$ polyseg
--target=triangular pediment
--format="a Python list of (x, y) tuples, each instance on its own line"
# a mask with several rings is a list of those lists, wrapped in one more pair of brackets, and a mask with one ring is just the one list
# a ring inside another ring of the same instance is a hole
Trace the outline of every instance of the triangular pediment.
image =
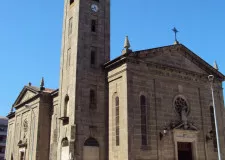
[(129, 52), (122, 55), (104, 64), (105, 69), (109, 70), (129, 61), (136, 64), (143, 63), (145, 63), (150, 66), (160, 66), (164, 69), (167, 68), (171, 70), (174, 70), (188, 73), (192, 72), (192, 74), (195, 74), (206, 77), (209, 75), (214, 75), (219, 81), (223, 81), (225, 80), (225, 76), (216, 69), (210, 65), (196, 54), (183, 45), (181, 44), (175, 44), (177, 45), (173, 45), (156, 48), (146, 50), (142, 50), (133, 52)]
[(150, 63), (154, 63), (168, 67), (189, 71), (207, 75), (212, 74), (223, 80), (225, 79), (225, 76), (202, 59), (183, 45), (179, 44), (180, 45), (174, 45), (168, 46), (152, 49), (134, 52), (129, 56), (137, 58), (141, 60), (141, 62)]
[(31, 98), (36, 95), (36, 94), (28, 90), (27, 90), (23, 97), (22, 98), (20, 102), (21, 103)]
[(207, 72), (195, 64), (187, 57), (185, 57), (185, 54), (181, 52), (183, 51), (179, 51), (173, 50), (175, 51), (170, 51), (158, 54), (159, 55), (152, 57), (153, 56), (148, 57), (148, 56), (144, 59), (148, 62), (160, 63), (160, 64), (182, 69), (199, 73), (206, 74)]
[(19, 105), (20, 104), (32, 98), (38, 94), (38, 89), (34, 87), (29, 86), (25, 86), (20, 93), (15, 102), (13, 106)]

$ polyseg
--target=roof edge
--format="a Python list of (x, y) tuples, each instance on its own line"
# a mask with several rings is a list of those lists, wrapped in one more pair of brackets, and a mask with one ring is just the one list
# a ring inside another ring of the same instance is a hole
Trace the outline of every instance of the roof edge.
[(133, 51), (133, 52), (122, 55), (119, 56), (112, 60), (107, 62), (107, 63), (104, 64), (104, 68), (106, 69), (114, 65), (115, 64), (117, 64), (121, 60), (128, 57), (128, 56), (134, 54), (132, 55), (137, 54), (137, 55), (142, 52), (146, 52), (150, 51), (159, 50), (172, 47), (184, 48), (189, 55), (196, 59), (198, 63), (203, 65), (203, 66), (214, 74), (218, 76), (221, 80), (221, 81), (225, 81), (225, 75), (221, 73), (221, 72), (217, 70), (211, 65), (203, 59), (188, 48), (184, 45), (180, 43), (179, 44), (164, 46), (148, 49), (142, 50)]
[(11, 119), (15, 117), (15, 112), (10, 112), (6, 117), (9, 119)]

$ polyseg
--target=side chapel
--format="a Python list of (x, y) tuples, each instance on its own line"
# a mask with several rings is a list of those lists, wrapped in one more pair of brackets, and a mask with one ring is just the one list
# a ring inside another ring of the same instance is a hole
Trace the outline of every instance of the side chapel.
[[(9, 115), (6, 155), (6, 160), (157, 160), (217, 160), (218, 149), (216, 135), (215, 118), (217, 119), (219, 139), (222, 159), (225, 160), (225, 115), (222, 83), (225, 79), (224, 75), (219, 72), (217, 65), (213, 67), (185, 46), (177, 41), (172, 45), (137, 51), (132, 51), (127, 36), (125, 41), (124, 48), (121, 55), (110, 61), (110, 0), (64, 0), (64, 14), (62, 44), (60, 67), (60, 80), (59, 89), (53, 89), (45, 88), (43, 78), (39, 87), (34, 86), (30, 83), (23, 88), (15, 102)], [(212, 87), (214, 91), (216, 118), (213, 110)], [(213, 74), (214, 80), (209, 83), (208, 76)]]

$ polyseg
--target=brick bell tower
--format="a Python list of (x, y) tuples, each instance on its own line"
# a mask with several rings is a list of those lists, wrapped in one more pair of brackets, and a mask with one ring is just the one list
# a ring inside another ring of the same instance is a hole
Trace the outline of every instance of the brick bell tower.
[(107, 116), (107, 104), (108, 106), (107, 97), (108, 93), (106, 88), (105, 73), (103, 69), (103, 64), (109, 61), (110, 57), (110, 0), (64, 0), (64, 18), (63, 23), (62, 46), (60, 68), (59, 102), (59, 106), (57, 110), (59, 120), (58, 127), (58, 131), (57, 160), (66, 160), (70, 159), (83, 160), (87, 159), (90, 160), (104, 160), (108, 159), (107, 127), (108, 123)]

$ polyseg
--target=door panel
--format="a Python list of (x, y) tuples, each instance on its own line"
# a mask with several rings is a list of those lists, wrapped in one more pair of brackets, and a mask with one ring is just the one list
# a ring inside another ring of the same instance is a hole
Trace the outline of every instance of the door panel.
[(99, 147), (93, 146), (84, 146), (83, 155), (83, 160), (99, 160)]

